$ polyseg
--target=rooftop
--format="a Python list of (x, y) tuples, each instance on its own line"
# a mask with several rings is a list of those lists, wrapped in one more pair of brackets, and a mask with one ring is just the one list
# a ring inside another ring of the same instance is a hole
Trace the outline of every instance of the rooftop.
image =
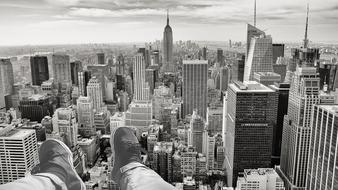
[[(35, 132), (35, 130), (33, 129), (14, 129), (8, 130), (8, 128), (0, 128), (0, 138), (3, 139), (15, 139), (19, 140), (23, 139), (28, 136)], [(2, 131), (5, 130), (7, 131)]]
[(338, 115), (338, 105), (336, 104), (334, 105), (318, 105), (318, 107), (326, 110), (336, 115)]
[(40, 94), (33, 94), (32, 96), (28, 97), (28, 100), (34, 101), (43, 100), (41, 99), (45, 99), (48, 97), (46, 95)]
[(280, 77), (280, 75), (276, 73), (272, 72), (256, 72), (254, 73), (260, 76), (267, 76)]
[(208, 64), (208, 61), (206, 60), (183, 60), (183, 64)]
[(272, 168), (260, 168), (256, 169), (245, 169), (244, 171), (244, 175), (266, 175), (277, 174), (275, 170)]
[(236, 92), (273, 92), (275, 91), (262, 84), (255, 81), (244, 81), (243, 83), (238, 81), (236, 81), (236, 82), (229, 85), (229, 88), (233, 89)]

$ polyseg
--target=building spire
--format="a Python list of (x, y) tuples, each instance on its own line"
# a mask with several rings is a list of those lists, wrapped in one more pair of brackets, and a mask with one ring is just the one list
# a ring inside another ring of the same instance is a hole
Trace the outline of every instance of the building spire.
[(305, 34), (304, 41), (304, 45), (303, 43), (304, 48), (307, 48), (308, 46), (309, 41), (308, 38), (308, 22), (309, 8), (309, 4), (307, 4), (307, 10), (306, 23)]
[(256, 0), (254, 0), (254, 25), (256, 28)]
[(167, 25), (169, 25), (169, 9), (167, 9)]

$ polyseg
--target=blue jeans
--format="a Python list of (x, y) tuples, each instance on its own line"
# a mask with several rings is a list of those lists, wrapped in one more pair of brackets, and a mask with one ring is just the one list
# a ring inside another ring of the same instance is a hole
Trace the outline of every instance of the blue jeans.
[[(175, 189), (173, 186), (166, 182), (155, 172), (142, 164), (137, 162), (133, 162), (128, 164), (120, 169), (122, 174), (120, 182), (118, 183), (121, 189), (122, 190), (159, 190), (157, 189), (166, 190), (171, 190)], [(56, 176), (52, 174), (46, 173), (38, 173), (40, 174), (30, 175), (26, 177), (0, 186), (0, 190), (67, 190), (65, 184)]]

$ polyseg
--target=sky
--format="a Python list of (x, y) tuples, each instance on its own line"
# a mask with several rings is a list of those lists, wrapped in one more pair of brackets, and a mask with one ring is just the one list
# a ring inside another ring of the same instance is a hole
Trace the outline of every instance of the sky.
[[(246, 23), (253, 23), (254, 5), (254, 0), (0, 0), (0, 46), (7, 45), (63, 44), (86, 43), (142, 42), (161, 40), (163, 35), (163, 30), (166, 24), (166, 13), (169, 8), (170, 24), (173, 29), (174, 41), (183, 40), (212, 41), (246, 41)], [(265, 31), (272, 36), (274, 42), (301, 42), (304, 37), (306, 10), (306, 3), (310, 4), (309, 27), (309, 39), (313, 42), (338, 42), (338, 0), (257, 0), (257, 27)]]

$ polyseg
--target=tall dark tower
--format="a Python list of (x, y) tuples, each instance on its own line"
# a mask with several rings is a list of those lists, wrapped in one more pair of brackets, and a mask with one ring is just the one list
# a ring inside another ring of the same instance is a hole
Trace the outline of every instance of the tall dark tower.
[(47, 81), (49, 78), (48, 61), (47, 56), (33, 56), (31, 57), (30, 58), (31, 71), (32, 83), (34, 85), (41, 85), (43, 81)]
[(163, 62), (162, 71), (165, 72), (174, 72), (173, 59), (173, 36), (172, 29), (169, 24), (169, 10), (167, 13), (167, 24), (165, 27), (163, 35)]

